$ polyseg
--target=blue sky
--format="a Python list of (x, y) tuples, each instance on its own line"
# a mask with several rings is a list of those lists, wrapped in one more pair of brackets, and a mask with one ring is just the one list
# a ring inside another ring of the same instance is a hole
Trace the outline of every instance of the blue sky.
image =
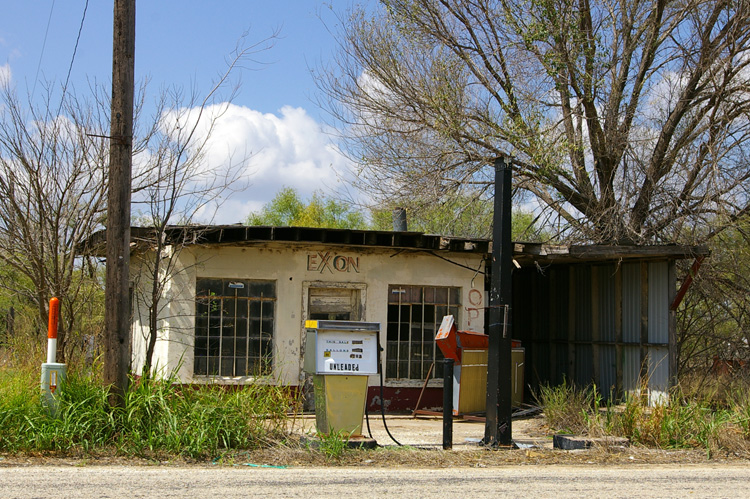
[[(251, 185), (247, 191), (235, 195), (219, 212), (215, 221), (223, 223), (239, 222), (252, 210), (257, 210), (283, 186), (293, 186), (307, 197), (316, 189), (328, 190), (336, 186), (337, 174), (349, 168), (347, 161), (336, 154), (328, 136), (321, 131), (323, 113), (314, 103), (316, 88), (309, 70), (328, 60), (337, 45), (329, 31), (337, 22), (335, 13), (347, 9), (348, 0), (311, 1), (295, 0), (264, 1), (246, 0), (194, 1), (142, 0), (137, 3), (136, 50), (136, 81), (148, 77), (153, 93), (163, 86), (178, 85), (206, 92), (244, 33), (248, 44), (260, 41), (281, 30), (273, 48), (256, 56), (263, 63), (236, 73), (243, 83), (229, 115), (231, 119), (213, 137), (217, 151), (241, 144), (255, 154), (248, 166)], [(38, 98), (44, 80), (62, 84), (68, 74), (86, 3), (81, 0), (41, 0), (5, 3), (0, 23), (0, 72), (23, 94), (32, 92)], [(69, 80), (79, 93), (87, 89), (89, 79), (108, 83), (111, 77), (113, 1), (90, 0)]]

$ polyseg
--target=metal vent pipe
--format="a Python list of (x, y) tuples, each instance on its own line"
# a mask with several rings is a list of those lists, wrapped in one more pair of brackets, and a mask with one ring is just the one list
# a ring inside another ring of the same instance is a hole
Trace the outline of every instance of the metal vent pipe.
[(393, 209), (392, 213), (393, 229), (394, 232), (405, 232), (408, 230), (407, 225), (407, 216), (406, 209), (402, 207), (398, 207)]

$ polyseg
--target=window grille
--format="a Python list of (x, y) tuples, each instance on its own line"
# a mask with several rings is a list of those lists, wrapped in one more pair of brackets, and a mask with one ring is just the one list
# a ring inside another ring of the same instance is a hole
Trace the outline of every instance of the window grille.
[(198, 278), (196, 286), (196, 306), (194, 360), (194, 375), (236, 376), (251, 376), (271, 373), (273, 362), (273, 351), (274, 321), (276, 302), (276, 291), (275, 282), (253, 280)]
[(424, 380), (433, 362), (435, 366), (430, 377), (442, 377), (442, 354), (435, 344), (435, 336), (444, 315), (453, 315), (458, 323), (460, 306), (460, 287), (411, 286), (391, 285), (389, 288), (387, 328), (386, 375), (388, 379), (413, 379)]

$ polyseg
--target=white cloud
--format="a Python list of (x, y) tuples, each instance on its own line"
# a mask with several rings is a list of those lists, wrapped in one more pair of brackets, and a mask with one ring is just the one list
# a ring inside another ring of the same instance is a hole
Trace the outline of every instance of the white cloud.
[(10, 84), (12, 80), (12, 73), (10, 65), (7, 63), (0, 67), (0, 86), (5, 86)]
[[(301, 108), (285, 106), (277, 114), (263, 113), (245, 107), (229, 104), (216, 122), (209, 138), (205, 161), (208, 168), (220, 168), (249, 156), (246, 167), (246, 172), (250, 185), (247, 189), (233, 194), (218, 210), (213, 223), (235, 223), (243, 221), (251, 211), (256, 211), (273, 198), (279, 190), (285, 186), (295, 188), (304, 197), (308, 197), (316, 190), (330, 191), (335, 188), (339, 177), (349, 171), (350, 163), (336, 149), (329, 136), (324, 133), (321, 126)], [(214, 106), (205, 111), (214, 113), (218, 108)], [(205, 127), (200, 129), (199, 133), (208, 133)]]

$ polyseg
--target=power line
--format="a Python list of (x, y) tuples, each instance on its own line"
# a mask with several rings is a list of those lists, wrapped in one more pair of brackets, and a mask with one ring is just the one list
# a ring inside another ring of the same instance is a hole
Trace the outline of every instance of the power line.
[(36, 85), (38, 81), (42, 60), (44, 52), (46, 46), (47, 38), (51, 22), (53, 12), (54, 8), (55, 0), (53, 0), (50, 11), (44, 37), (43, 44), (39, 59), (38, 64), (31, 95), (32, 101), (35, 91)]
[(66, 78), (61, 97), (60, 105), (56, 114), (59, 115), (62, 107), (67, 89), (75, 58), (85, 20), (89, 2), (89, 0), (86, 0), (78, 33)]

